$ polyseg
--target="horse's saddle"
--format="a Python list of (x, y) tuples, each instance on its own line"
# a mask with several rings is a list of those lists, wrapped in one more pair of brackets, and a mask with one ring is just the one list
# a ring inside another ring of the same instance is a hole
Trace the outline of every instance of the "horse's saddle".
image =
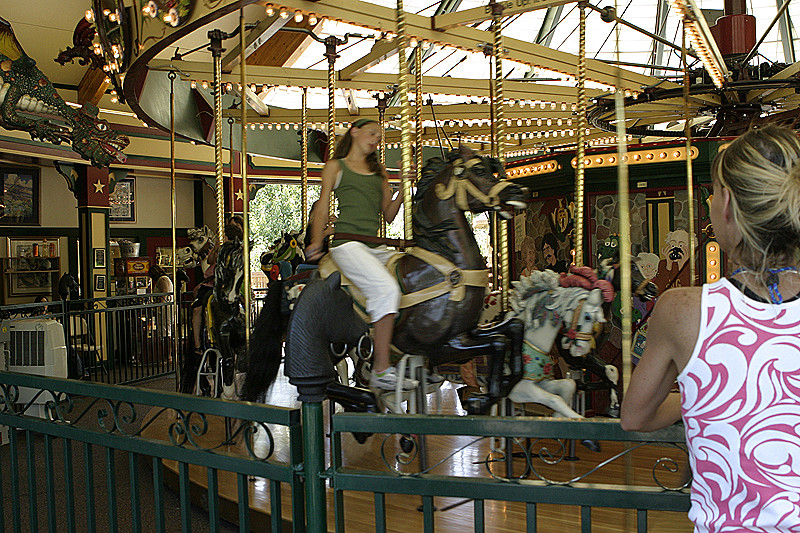
[[(486, 287), (488, 279), (487, 274), (487, 269), (473, 270), (466, 270), (460, 268), (441, 256), (422, 248), (414, 247), (407, 249), (404, 253), (398, 252), (393, 255), (385, 266), (395, 277), (402, 291), (400, 309), (405, 309), (449, 293), (451, 301), (461, 301), (465, 296), (467, 286), (480, 287)], [(432, 266), (442, 274), (444, 279), (440, 282), (431, 286), (412, 292), (404, 292), (399, 269), (399, 262), (406, 254), (415, 257)], [(366, 299), (359, 289), (348, 279), (341, 272), (330, 253), (328, 253), (319, 261), (319, 273), (322, 278), (326, 278), (335, 272), (340, 272), (342, 288), (350, 294), (354, 301), (354, 307), (361, 317), (367, 322), (372, 322), (366, 312)]]

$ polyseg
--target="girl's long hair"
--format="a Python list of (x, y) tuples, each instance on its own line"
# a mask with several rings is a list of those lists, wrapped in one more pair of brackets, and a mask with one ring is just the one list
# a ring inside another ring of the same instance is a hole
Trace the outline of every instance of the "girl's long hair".
[[(375, 120), (362, 119), (354, 123), (337, 143), (334, 155), (334, 159), (344, 159), (348, 154), (352, 146), (352, 133), (353, 128), (359, 128), (371, 123), (379, 124)], [(366, 161), (371, 172), (380, 176), (387, 176), (386, 169), (381, 163), (378, 157), (377, 150), (367, 155)]]

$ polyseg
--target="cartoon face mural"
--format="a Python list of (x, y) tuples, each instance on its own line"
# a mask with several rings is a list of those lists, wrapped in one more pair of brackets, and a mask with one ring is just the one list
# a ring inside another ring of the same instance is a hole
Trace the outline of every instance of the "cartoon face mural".
[(619, 239), (619, 235), (613, 234), (608, 237), (603, 242), (598, 244), (598, 263), (605, 259), (613, 259), (618, 258)]
[(644, 278), (651, 280), (656, 276), (660, 259), (658, 255), (647, 252), (640, 252), (637, 256), (637, 265)]
[(688, 259), (689, 253), (689, 235), (687, 231), (680, 229), (667, 233), (661, 252), (666, 262), (667, 269), (672, 270), (675, 265), (679, 268), (682, 268)]

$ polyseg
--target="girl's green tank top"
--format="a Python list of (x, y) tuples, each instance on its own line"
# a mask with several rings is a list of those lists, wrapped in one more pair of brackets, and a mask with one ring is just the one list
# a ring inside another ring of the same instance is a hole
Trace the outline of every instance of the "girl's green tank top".
[[(362, 174), (352, 171), (342, 159), (338, 159), (341, 170), (341, 176), (338, 184), (334, 190), (339, 206), (339, 214), (335, 227), (337, 233), (349, 233), (362, 235), (377, 236), (380, 223), (380, 215), (383, 191), (383, 176), (376, 174)], [(336, 246), (345, 242), (344, 240), (335, 240), (331, 246)]]

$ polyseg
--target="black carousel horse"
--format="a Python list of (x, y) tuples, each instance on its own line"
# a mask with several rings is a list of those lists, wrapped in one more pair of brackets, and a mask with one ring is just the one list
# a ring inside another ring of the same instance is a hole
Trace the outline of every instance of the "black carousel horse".
[[(468, 407), (469, 412), (483, 412), (511, 389), (521, 377), (522, 322), (513, 319), (488, 328), (477, 328), (488, 279), (485, 260), (480, 251), (464, 212), (481, 212), (491, 208), (510, 219), (509, 209), (525, 208), (527, 192), (511, 182), (496, 179), (495, 174), (504, 176), (503, 167), (496, 159), (476, 156), (471, 150), (463, 149), (449, 153), (447, 161), (434, 157), (426, 163), (413, 203), (413, 225), (415, 246), (400, 256), (389, 270), (395, 273), (403, 295), (416, 303), (407, 307), (403, 303), (395, 323), (393, 343), (400, 351), (425, 356), (431, 366), (465, 360), (481, 355), (490, 355), (489, 391), (487, 397), (476, 397)], [(306, 294), (315, 282), (310, 282), (301, 293), (290, 320), (286, 351), (286, 373), (292, 383), (301, 384), (304, 372), (295, 369), (314, 368), (326, 377), (333, 377), (333, 364), (327, 353), (320, 353), (314, 336), (306, 333), (312, 329), (323, 332), (323, 346), (338, 337), (352, 343), (368, 328), (362, 319), (358, 327), (344, 333), (341, 327), (349, 327), (350, 322), (329, 311), (324, 299), (313, 301)], [(243, 399), (254, 400), (275, 380), (281, 360), (281, 335), (283, 320), (277, 310), (281, 300), (280, 294), (269, 294), (251, 335), (250, 363), (243, 390)], [(343, 290), (331, 288), (329, 298), (349, 298)], [(504, 373), (507, 347), (511, 349), (510, 374)], [(269, 293), (283, 291), (281, 282), (273, 282)], [(420, 291), (426, 291), (428, 298), (422, 297)], [(312, 305), (314, 318), (308, 317)]]
[[(205, 362), (199, 370), (203, 374), (213, 374), (222, 378), (209, 381), (198, 380), (202, 393), (214, 396), (221, 394), (227, 398), (235, 398), (234, 377), (236, 371), (244, 372), (247, 367), (244, 305), (240, 296), (242, 284), (244, 278), (243, 247), (239, 238), (222, 244), (219, 249), (216, 262), (214, 287), (205, 309), (206, 326), (210, 345), (204, 355)], [(197, 376), (197, 370), (201, 365), (201, 361), (191, 361), (185, 367), (185, 372), (191, 380)], [(217, 390), (210, 390), (212, 383), (217, 386)]]

